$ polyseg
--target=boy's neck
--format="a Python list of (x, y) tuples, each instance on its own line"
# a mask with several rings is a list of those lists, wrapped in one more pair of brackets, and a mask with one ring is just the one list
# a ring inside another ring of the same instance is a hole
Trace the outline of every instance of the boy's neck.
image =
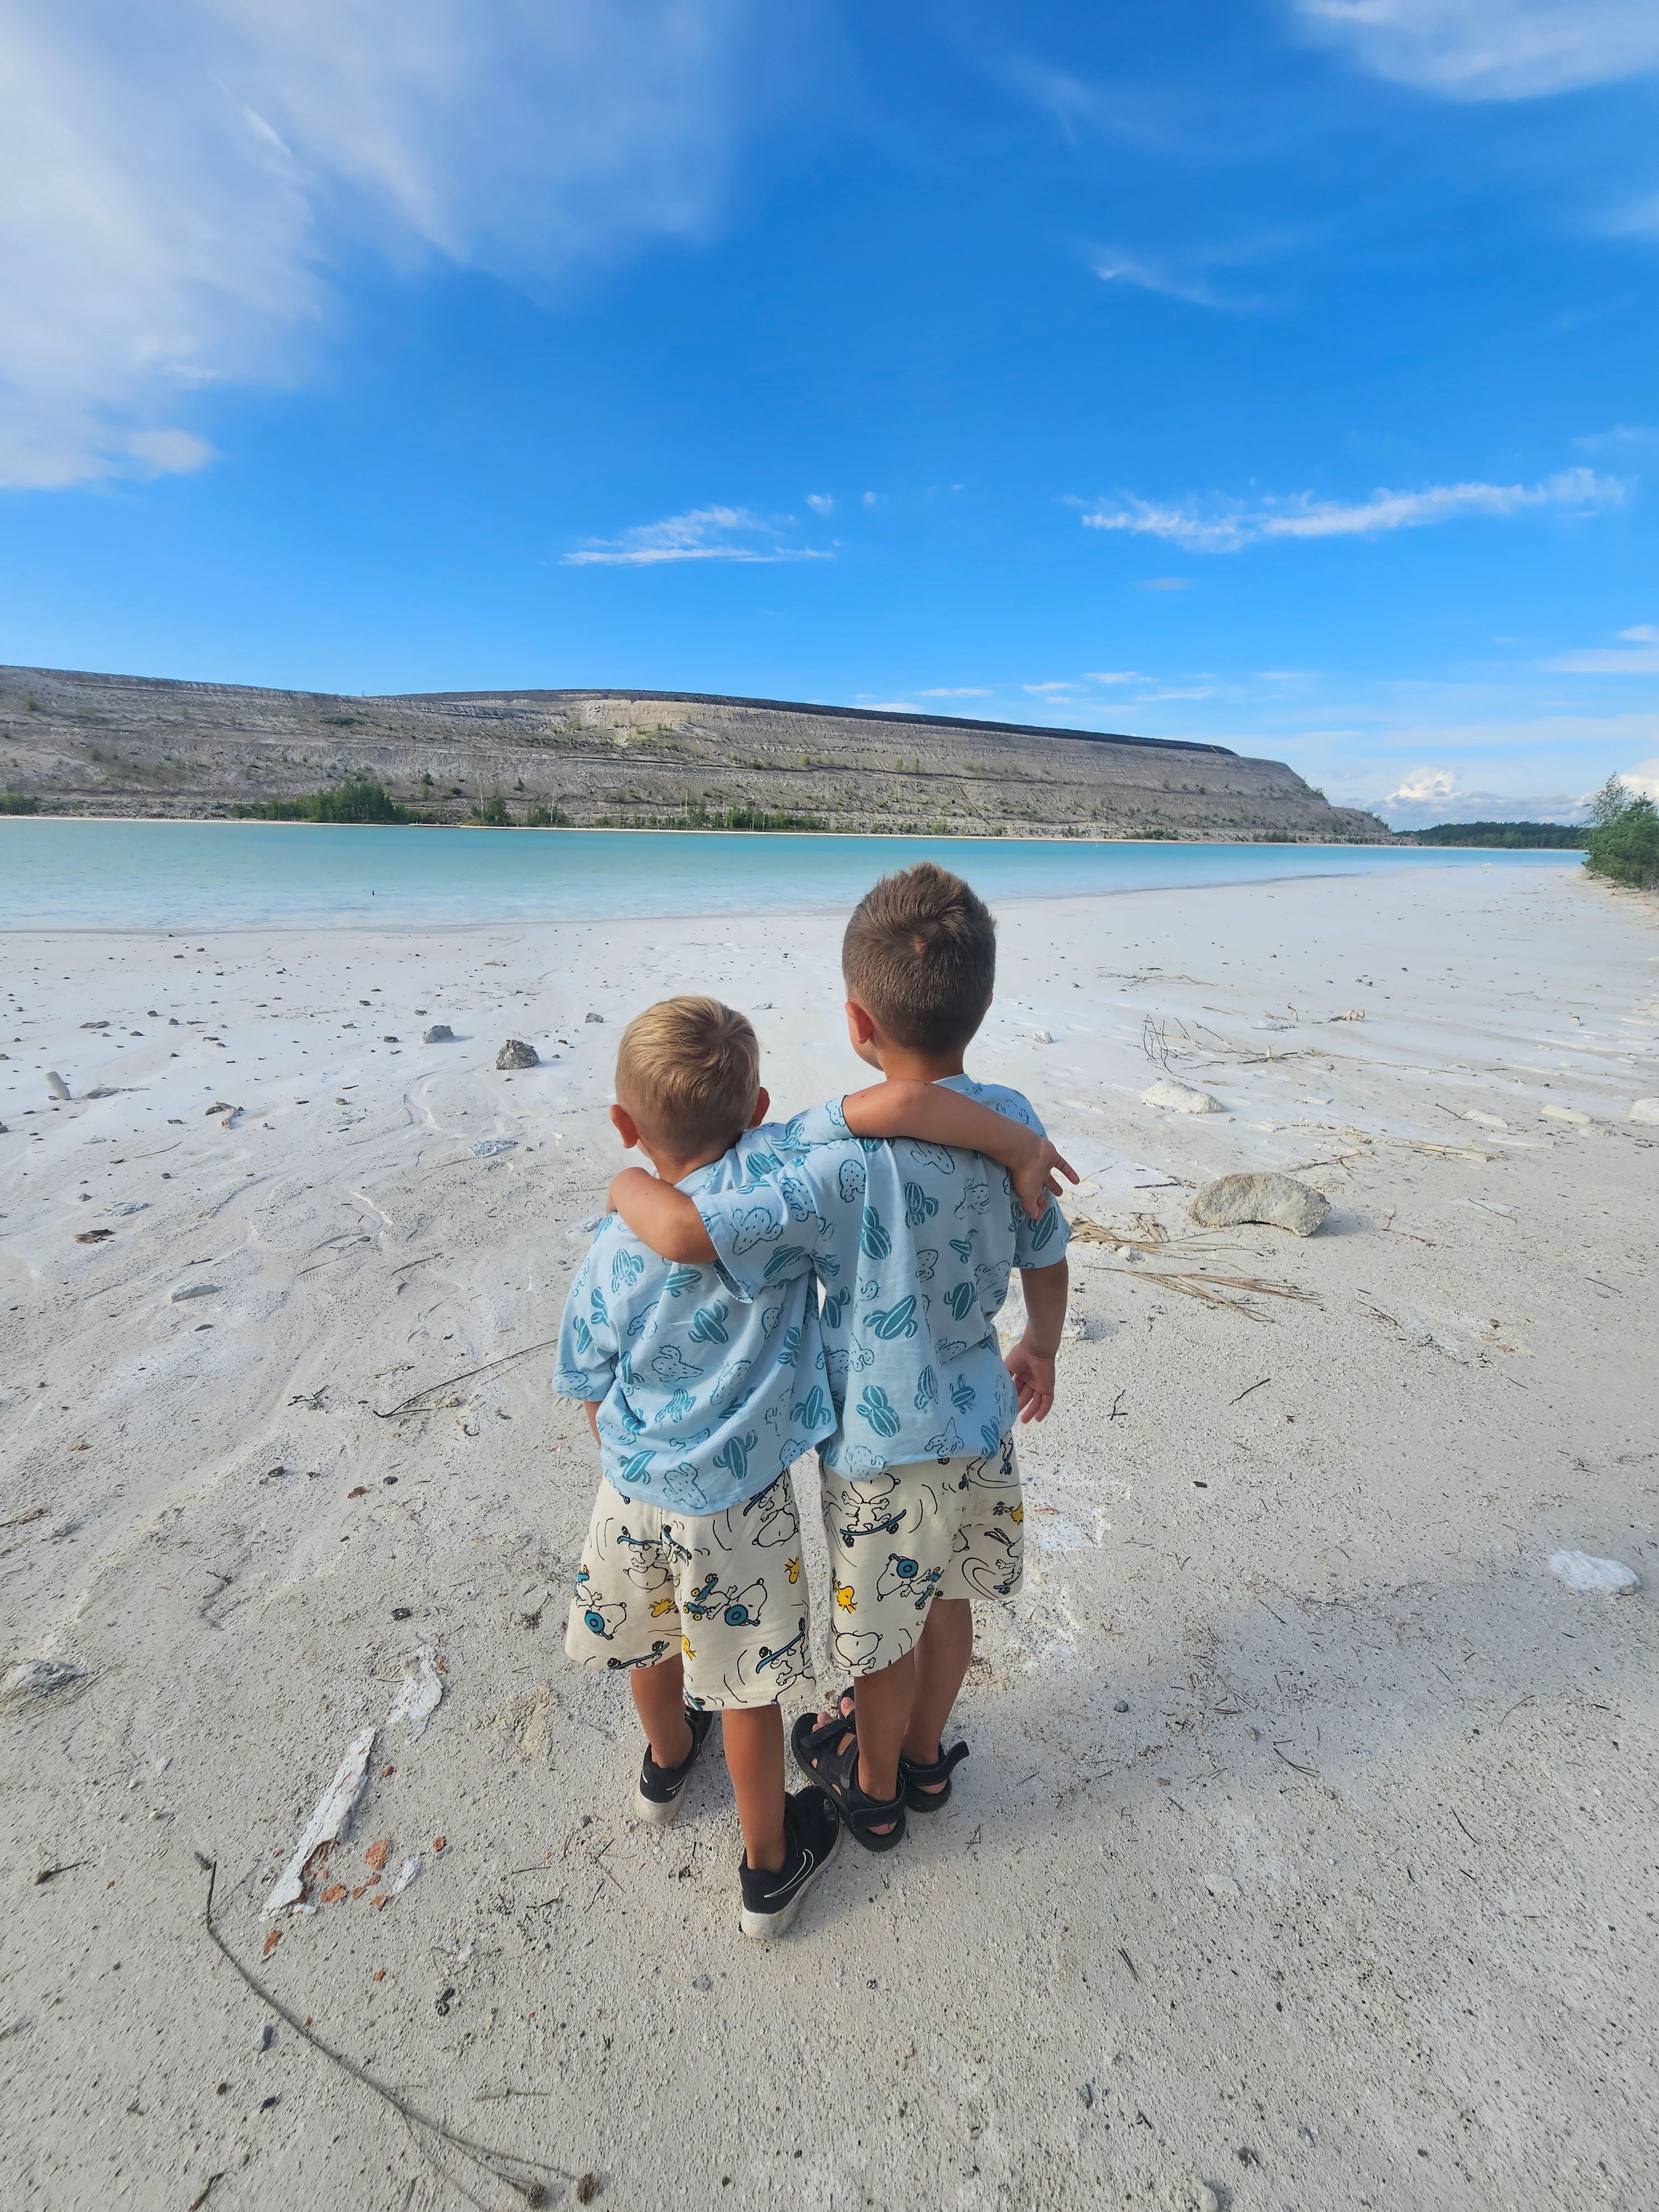
[(878, 1063), (885, 1079), (891, 1081), (915, 1081), (931, 1084), (964, 1073), (963, 1054), (959, 1050), (930, 1054), (883, 1041), (879, 1045)]
[(645, 1152), (659, 1179), (665, 1182), (678, 1184), (701, 1168), (723, 1158), (736, 1142), (736, 1139), (702, 1149), (683, 1158), (664, 1148), (650, 1144), (641, 1137), (639, 1148)]

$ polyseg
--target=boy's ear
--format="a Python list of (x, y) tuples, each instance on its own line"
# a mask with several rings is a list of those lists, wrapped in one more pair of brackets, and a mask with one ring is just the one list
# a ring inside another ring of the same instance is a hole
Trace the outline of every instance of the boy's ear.
[(633, 1149), (641, 1143), (640, 1132), (630, 1115), (619, 1104), (612, 1104), (610, 1109), (610, 1118), (625, 1148)]
[(746, 1126), (750, 1128), (755, 1128), (764, 1121), (770, 1108), (770, 1099), (769, 1091), (763, 1086), (757, 1090), (755, 1107)]
[(867, 1011), (856, 1000), (849, 999), (846, 1002), (846, 1010), (850, 1034), (855, 1045), (869, 1045), (875, 1036), (877, 1024)]

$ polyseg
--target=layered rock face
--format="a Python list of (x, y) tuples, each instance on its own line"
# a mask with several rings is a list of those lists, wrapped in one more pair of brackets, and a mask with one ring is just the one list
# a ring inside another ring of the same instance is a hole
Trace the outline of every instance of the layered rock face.
[(536, 807), (576, 825), (691, 826), (738, 808), (802, 818), (842, 831), (1384, 842), (1389, 833), (1374, 817), (1331, 806), (1283, 763), (1241, 757), (1219, 746), (765, 701), (646, 692), (567, 690), (357, 697), (12, 667), (0, 672), (0, 786), (37, 799), (42, 812), (209, 817), (357, 776), (377, 780), (399, 801), (453, 823), (497, 796), (518, 821)]

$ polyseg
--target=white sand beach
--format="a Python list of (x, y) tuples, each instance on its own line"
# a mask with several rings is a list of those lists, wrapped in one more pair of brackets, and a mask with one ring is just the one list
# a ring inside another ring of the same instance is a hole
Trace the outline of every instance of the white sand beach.
[[(1424, 869), (1374, 876), (1005, 907), (1000, 998), (969, 1066), (1027, 1091), (1086, 1177), (1067, 1212), (1119, 1234), (1073, 1245), (1075, 1307), (1054, 1417), (1022, 1437), (1031, 1565), (1018, 1602), (986, 1615), (960, 1723), (972, 1749), (950, 1810), (881, 1860), (849, 1848), (779, 1945), (739, 1942), (729, 1788), (711, 1761), (665, 1832), (631, 1819), (639, 1747), (625, 1691), (563, 1660), (564, 1599), (597, 1473), (582, 1415), (546, 1389), (563, 1293), (621, 1155), (604, 1115), (620, 1025), (652, 998), (708, 988), (754, 1016), (781, 1111), (861, 1083), (839, 1018), (839, 915), (419, 932), (7, 938), (0, 1036), (0, 1663), (52, 1662), (0, 1697), (0, 2204), (413, 2210), (593, 2200), (605, 2207), (1028, 2208), (1644, 2207), (1657, 2190), (1654, 1832), (1659, 1132), (1630, 1110), (1659, 1094), (1659, 910), (1562, 870)], [(1294, 1170), (1333, 1202), (1317, 1235), (1188, 1230), (1193, 1191), (1233, 1168)], [(268, 1916), (264, 1903), (349, 1744), (373, 1728), (366, 1791), (329, 1863), (335, 1901)], [(329, 2063), (240, 1980), (204, 1931), (209, 1861), (223, 1942), (328, 2046), (485, 2153), (442, 2142)], [(1648, 1587), (1621, 1599), (1574, 1594), (1547, 1566), (1562, 1548), (1626, 1562)], [(1164, 1064), (1225, 1110), (1187, 1117), (1141, 1103)], [(442, 1698), (420, 1733), (391, 1711), (425, 1650)], [(534, 1043), (541, 1067), (496, 1073), (507, 1037)], [(1291, 1294), (1192, 1285), (1200, 1272)], [(823, 1544), (808, 1554), (822, 1636)]]

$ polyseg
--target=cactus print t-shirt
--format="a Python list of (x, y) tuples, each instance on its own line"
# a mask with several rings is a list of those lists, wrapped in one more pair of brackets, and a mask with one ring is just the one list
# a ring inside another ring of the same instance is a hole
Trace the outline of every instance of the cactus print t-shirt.
[[(820, 1328), (807, 1271), (784, 1280), (760, 1280), (754, 1293), (721, 1279), (714, 1267), (671, 1264), (650, 1251), (612, 1213), (599, 1229), (567, 1297), (552, 1388), (562, 1395), (599, 1404), (596, 1419), (605, 1478), (625, 1499), (647, 1499), (689, 1516), (714, 1516), (755, 1498), (835, 1427)], [(725, 1158), (695, 1171), (677, 1186), (701, 1206), (776, 1170), (781, 1160), (762, 1131), (747, 1133)], [(846, 1140), (825, 1150), (861, 1167), (858, 1146)]]
[[(820, 1320), (836, 1426), (821, 1456), (834, 1471), (854, 1479), (909, 1462), (994, 1451), (1013, 1426), (1018, 1402), (994, 1332), (1012, 1268), (1041, 1268), (1063, 1257), (1070, 1231), (1054, 1201), (1034, 1223), (1014, 1196), (1006, 1170), (977, 1154), (907, 1139), (849, 1141), (840, 1104), (836, 1101), (757, 1133), (781, 1158), (774, 1170), (760, 1173), (757, 1156), (744, 1185), (696, 1195), (697, 1206), (717, 1253), (722, 1279), (735, 1294), (754, 1298), (811, 1272), (823, 1285)], [(1038, 1118), (1021, 1093), (958, 1075), (945, 1085), (1040, 1131)]]

